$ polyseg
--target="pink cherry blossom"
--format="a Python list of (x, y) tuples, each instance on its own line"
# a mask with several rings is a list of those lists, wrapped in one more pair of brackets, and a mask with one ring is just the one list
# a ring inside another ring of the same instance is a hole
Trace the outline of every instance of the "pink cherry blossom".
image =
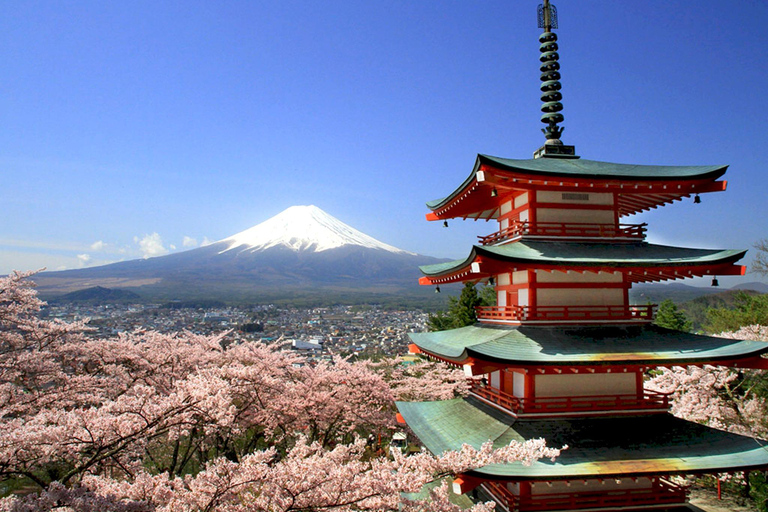
[[(416, 510), (458, 511), (447, 499), (447, 486), (436, 486), (428, 505), (403, 500), (402, 493), (418, 492), (426, 484), (482, 465), (557, 456), (539, 439), (494, 450), (489, 443), (478, 450), (470, 447), (436, 456), (423, 452), (408, 457), (385, 454), (377, 439), (387, 439), (395, 425), (394, 399), (443, 399), (466, 394), (467, 384), (460, 372), (424, 362), (405, 368), (398, 359), (374, 364), (340, 359), (313, 365), (292, 353), (280, 352), (263, 345), (220, 336), (200, 336), (185, 331), (171, 336), (142, 330), (107, 339), (91, 339), (84, 336), (88, 324), (40, 320), (41, 304), (26, 274), (15, 273), (0, 281), (0, 433), (0, 482), (23, 481), (27, 487), (37, 486), (35, 494), (0, 499), (0, 511), (44, 511), (64, 508), (75, 511), (287, 511), (294, 510), (375, 511)], [(480, 504), (475, 512), (489, 511), (492, 505)]]

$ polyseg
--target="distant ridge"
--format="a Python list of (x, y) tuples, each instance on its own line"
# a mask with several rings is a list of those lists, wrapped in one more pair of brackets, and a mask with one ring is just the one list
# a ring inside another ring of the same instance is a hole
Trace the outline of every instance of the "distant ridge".
[(418, 285), (419, 266), (447, 260), (415, 254), (379, 241), (349, 226), (315, 206), (294, 206), (253, 227), (204, 247), (154, 258), (128, 261), (84, 269), (42, 273), (35, 276), (41, 296), (48, 298), (78, 290), (100, 286), (134, 291), (149, 300), (163, 301), (176, 300), (271, 301), (282, 300), (302, 300), (310, 302), (316, 298), (352, 303), (360, 301), (363, 295), (372, 299), (386, 296), (391, 300), (432, 294), (432, 290)]
[(665, 284), (660, 283), (646, 284), (636, 284), (630, 290), (630, 300), (634, 303), (639, 304), (647, 302), (659, 303), (665, 299), (669, 299), (679, 304), (705, 296), (718, 294), (732, 290), (750, 290), (760, 293), (768, 293), (768, 285), (759, 282), (741, 283), (736, 285), (729, 289), (720, 287), (698, 287), (676, 282)]
[(57, 302), (76, 302), (99, 303), (132, 302), (140, 301), (141, 297), (136, 293), (126, 290), (105, 288), (101, 286), (96, 286), (72, 292), (63, 295), (54, 300)]
[(768, 284), (760, 282), (751, 282), (747, 283), (741, 283), (732, 287), (731, 290), (752, 290), (759, 293), (763, 294), (768, 293)]

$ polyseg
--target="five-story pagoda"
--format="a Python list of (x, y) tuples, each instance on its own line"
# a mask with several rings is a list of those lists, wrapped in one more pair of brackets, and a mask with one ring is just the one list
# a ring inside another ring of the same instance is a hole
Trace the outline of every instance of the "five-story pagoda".
[(554, 6), (545, 1), (539, 8), (542, 109), (546, 143), (527, 161), (479, 155), (469, 177), (445, 198), (428, 203), (428, 220), (471, 219), (497, 220), (499, 231), (481, 237), (465, 259), (422, 267), (421, 284), (434, 286), (459, 282), (484, 282), (494, 286), (498, 305), (479, 309), (477, 324), (448, 331), (412, 334), (411, 350), (463, 368), (468, 376), (476, 377), (468, 398), (436, 402), (398, 403), (399, 414), (432, 453), (459, 448), (464, 442), (477, 446), (491, 439), (497, 447), (518, 440), (543, 437), (551, 447), (569, 446), (557, 460), (487, 466), (456, 477), (453, 490), (461, 494), (480, 487), (508, 511), (664, 509), (686, 504), (686, 490), (670, 481), (672, 475), (724, 473), (768, 468), (768, 452), (757, 439), (723, 432), (669, 415), (669, 397), (644, 389), (644, 374), (658, 366), (719, 365), (736, 368), (766, 368), (767, 343), (710, 337), (665, 329), (652, 324), (655, 306), (629, 304), (631, 284), (705, 276), (742, 275), (745, 267), (736, 264), (746, 251), (695, 249), (651, 244), (645, 241), (646, 224), (622, 224), (623, 217), (683, 199), (725, 190), (725, 166), (649, 166), (606, 163), (578, 158), (574, 147), (561, 144), (562, 103)]

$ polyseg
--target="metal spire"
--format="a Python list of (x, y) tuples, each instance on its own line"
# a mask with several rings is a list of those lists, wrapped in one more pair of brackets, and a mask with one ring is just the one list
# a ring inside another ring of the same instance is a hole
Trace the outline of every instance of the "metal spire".
[(539, 37), (540, 46), (541, 96), (543, 114), (540, 120), (548, 126), (542, 130), (546, 138), (545, 145), (534, 153), (534, 157), (549, 156), (567, 157), (574, 158), (575, 150), (573, 146), (563, 146), (560, 137), (564, 129), (557, 124), (564, 121), (563, 110), (560, 77), (560, 69), (557, 39), (557, 35), (551, 30), (558, 28), (558, 20), (556, 7), (547, 0), (538, 6), (538, 27), (544, 30)]

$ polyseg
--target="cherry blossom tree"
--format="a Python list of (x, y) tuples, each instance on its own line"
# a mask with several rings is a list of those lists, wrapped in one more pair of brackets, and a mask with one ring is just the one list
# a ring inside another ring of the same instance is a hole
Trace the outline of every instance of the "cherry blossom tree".
[(201, 336), (186, 332), (170, 335), (139, 331), (104, 340), (86, 337), (87, 324), (40, 320), (41, 305), (26, 274), (15, 273), (0, 280), (0, 432), (0, 483), (36, 491), (23, 497), (10, 496), (0, 501), (0, 510), (41, 511), (65, 507), (74, 511), (111, 510), (115, 511), (374, 510), (452, 510), (445, 486), (436, 489), (429, 505), (403, 501), (401, 493), (419, 491), (426, 483), (487, 464), (557, 456), (558, 450), (547, 448), (541, 440), (518, 443), (494, 451), (488, 443), (478, 450), (468, 447), (436, 457), (424, 452), (407, 458), (396, 452), (392, 458), (374, 454), (364, 441), (366, 434), (394, 428), (394, 397), (424, 399), (428, 386), (414, 384), (416, 378), (433, 378), (440, 383), (430, 397), (452, 397), (467, 387), (455, 372), (442, 372), (429, 363), (404, 369), (396, 361), (375, 365), (338, 359), (312, 366), (298, 356), (256, 343), (224, 343), (224, 336)]
[(402, 357), (395, 357), (368, 364), (371, 369), (382, 376), (389, 386), (394, 399), (398, 401), (425, 401), (444, 400), (467, 395), (469, 388), (469, 381), (460, 367), (423, 360), (406, 363)]
[[(672, 412), (677, 416), (721, 429), (764, 438), (768, 437), (768, 404), (757, 388), (763, 381), (760, 370), (737, 370), (706, 365), (702, 367), (677, 367), (662, 370), (646, 384), (649, 389), (664, 393), (672, 393)], [(735, 339), (754, 340), (768, 340), (768, 327), (756, 325), (743, 327), (733, 332), (721, 332), (718, 336)]]

